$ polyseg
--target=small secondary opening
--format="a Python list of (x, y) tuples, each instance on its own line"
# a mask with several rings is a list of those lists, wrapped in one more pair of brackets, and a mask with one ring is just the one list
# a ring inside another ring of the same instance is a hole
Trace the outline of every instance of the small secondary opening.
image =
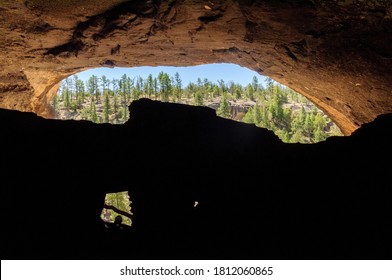
[(126, 68), (99, 68), (88, 70), (62, 80), (58, 95), (54, 97), (52, 104), (55, 110), (57, 119), (89, 120), (96, 123), (103, 123), (122, 124), (129, 119), (128, 105), (133, 101), (143, 97), (162, 101), (201, 106), (207, 106), (216, 110), (218, 116), (234, 120), (253, 124), (273, 131), (285, 143), (314, 143), (322, 141), (331, 136), (339, 136), (343, 135), (334, 122), (311, 102), (303, 96), (289, 88), (246, 68), (233, 64), (208, 64), (199, 66), (185, 67), (148, 67)]
[(131, 226), (132, 224), (132, 218), (133, 214), (131, 211), (131, 203), (129, 194), (126, 190), (125, 192), (111, 193), (106, 194), (104, 202), (103, 209), (101, 213), (101, 218), (108, 226), (120, 223), (124, 225)]

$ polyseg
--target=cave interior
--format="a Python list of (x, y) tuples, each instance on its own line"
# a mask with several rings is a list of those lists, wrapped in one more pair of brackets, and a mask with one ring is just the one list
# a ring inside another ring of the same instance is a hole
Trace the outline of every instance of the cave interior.
[[(0, 57), (0, 125), (2, 150), (0, 159), (2, 234), (1, 259), (390, 259), (392, 255), (391, 184), (392, 84), (392, 4), (388, 1), (334, 1), (308, 0), (294, 1), (195, 1), (140, 1), (80, 1), (2, 0), (0, 4)], [(336, 122), (346, 136), (329, 138), (315, 145), (284, 144), (269, 130), (217, 117), (213, 109), (141, 99), (130, 104), (130, 120), (123, 125), (95, 124), (85, 121), (63, 121), (51, 119), (53, 112), (49, 104), (63, 78), (89, 68), (121, 66), (194, 65), (220, 62), (237, 63), (277, 80), (306, 96)], [(118, 231), (106, 228), (100, 217), (106, 193), (128, 191), (132, 201), (132, 227)]]

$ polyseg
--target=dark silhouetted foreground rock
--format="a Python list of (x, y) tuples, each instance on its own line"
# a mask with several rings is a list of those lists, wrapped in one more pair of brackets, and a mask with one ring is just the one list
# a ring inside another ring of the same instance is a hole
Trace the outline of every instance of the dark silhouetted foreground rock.
[[(212, 109), (142, 100), (138, 100), (130, 105), (131, 119), (123, 126), (99, 125), (86, 122), (46, 120), (29, 113), (0, 110), (1, 150), (0, 160), (2, 241), (0, 250), (2, 259), (184, 259), (388, 259), (392, 258), (391, 231), (391, 155), (392, 115), (379, 116), (373, 123), (365, 125), (349, 137), (336, 137), (314, 145), (283, 144), (271, 131), (216, 117)], [(107, 230), (100, 219), (105, 193), (126, 190), (131, 194), (134, 217), (132, 229), (112, 233)]]

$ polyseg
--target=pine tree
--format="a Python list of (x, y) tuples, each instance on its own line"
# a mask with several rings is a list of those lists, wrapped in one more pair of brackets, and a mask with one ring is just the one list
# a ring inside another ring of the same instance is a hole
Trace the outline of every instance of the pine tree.
[(324, 117), (323, 116), (320, 112), (317, 112), (317, 113), (314, 120), (313, 129), (315, 130), (319, 129), (318, 130), (322, 131), (324, 130), (326, 126), (326, 122)]
[(173, 94), (174, 98), (173, 101), (176, 102), (180, 102), (182, 95), (182, 90), (183, 92), (182, 85), (182, 81), (180, 77), (178, 72), (176, 72), (174, 76), (174, 96)]
[(69, 111), (71, 103), (70, 102), (70, 91), (68, 87), (63, 91), (64, 106), (67, 112)]
[(119, 81), (119, 90), (120, 96), (121, 102), (120, 100), (121, 105), (123, 105), (127, 103), (127, 92), (129, 88), (128, 83), (129, 82), (128, 78), (126, 74), (125, 74), (123, 75), (122, 75), (120, 80)]
[(204, 104), (204, 97), (201, 91), (199, 90), (197, 90), (194, 97), (194, 104), (197, 106), (203, 106)]
[(139, 99), (142, 94), (142, 81), (141, 83), (140, 78), (139, 76), (137, 80), (136, 78), (136, 83), (134, 88), (133, 89), (133, 99), (135, 100)]
[(265, 83), (267, 87), (267, 89), (266, 87), (267, 91), (272, 92), (273, 90), (274, 82), (271, 78), (267, 77), (266, 76)]
[(308, 113), (306, 115), (304, 126), (304, 131), (306, 136), (310, 138), (314, 137), (313, 136), (313, 130), (314, 116), (312, 112)]
[(163, 72), (160, 72), (158, 76), (159, 84), (160, 88), (160, 92), (161, 100), (164, 102), (169, 102), (169, 98), (171, 94), (172, 90), (171, 80), (168, 74)]
[(110, 106), (109, 95), (107, 91), (105, 91), (104, 98), (104, 122), (108, 123), (109, 122)]
[(93, 75), (88, 79), (87, 87), (89, 95), (90, 93), (91, 98), (91, 102), (93, 102), (95, 99), (98, 103), (99, 98), (99, 94), (97, 93), (98, 89), (98, 80), (97, 76)]
[(69, 77), (65, 79), (65, 82), (68, 93), (68, 101), (69, 105), (68, 108), (70, 107), (73, 97), (73, 91), (74, 93), (73, 84), (73, 79), (70, 77)]
[(258, 80), (256, 76), (253, 76), (252, 83), (253, 92), (257, 92), (259, 88), (259, 84)]
[(288, 131), (286, 129), (283, 133), (282, 138), (281, 138), (283, 142), (288, 143), (290, 143), (290, 136)]
[(95, 102), (92, 102), (91, 105), (90, 116), (90, 120), (95, 123), (98, 123), (99, 121), (98, 115), (97, 114)]
[(58, 99), (58, 95), (57, 94), (53, 97), (52, 104), (55, 114), (55, 118), (57, 118), (57, 117), (58, 111), (57, 113), (58, 107), (58, 103), (59, 103)]
[(220, 91), (219, 90), (219, 95), (223, 95), (223, 93), (227, 91), (226, 85), (224, 81), (225, 80), (219, 79), (221, 80), (218, 80), (219, 87)]
[(154, 95), (154, 82), (153, 78), (151, 74), (149, 74), (147, 78), (147, 80), (145, 84), (145, 90), (147, 94), (148, 98), (151, 98), (152, 95)]
[(122, 122), (126, 122), (129, 118), (129, 112), (127, 106), (123, 106), (122, 109)]
[(153, 90), (154, 98), (155, 100), (159, 99), (159, 86), (157, 78), (154, 77), (153, 82)]
[(118, 102), (117, 93), (114, 93), (113, 98), (113, 111), (115, 123), (118, 123), (119, 119), (118, 118)]
[(241, 88), (237, 87), (235, 91), (235, 98), (238, 100), (242, 98), (242, 92)]
[(105, 75), (102, 75), (101, 77), (102, 93), (105, 97), (105, 93), (107, 89), (109, 86), (110, 80), (107, 79)]
[(246, 95), (248, 98), (249, 99), (253, 101), (255, 100), (254, 95), (254, 91), (253, 87), (249, 84), (248, 84), (245, 90), (246, 91)]
[(231, 118), (230, 106), (228, 101), (227, 99), (227, 95), (225, 94), (222, 99), (220, 103), (220, 105), (217, 111), (217, 115), (224, 118)]
[(85, 88), (84, 83), (83, 81), (78, 79), (76, 75), (75, 74), (76, 78), (75, 82), (76, 96), (77, 102), (77, 106), (79, 109), (84, 102), (85, 96)]
[(127, 88), (126, 95), (126, 104), (129, 105), (129, 103), (131, 100), (131, 93), (133, 92), (134, 84), (134, 79), (131, 79), (129, 76), (127, 79), (127, 85), (126, 83)]
[(314, 138), (312, 139), (314, 142), (318, 142), (326, 140), (327, 136), (324, 132), (324, 131), (319, 128), (318, 128), (314, 130)]
[(293, 135), (291, 137), (290, 142), (293, 143), (305, 143), (303, 132), (304, 131), (300, 128), (296, 130), (295, 130)]
[(256, 104), (255, 105), (253, 110), (254, 118), (254, 123), (259, 127), (263, 120), (263, 118), (260, 107)]
[(249, 124), (253, 124), (255, 123), (254, 121), (254, 117), (253, 108), (251, 107), (245, 114), (242, 120), (242, 122), (249, 123)]

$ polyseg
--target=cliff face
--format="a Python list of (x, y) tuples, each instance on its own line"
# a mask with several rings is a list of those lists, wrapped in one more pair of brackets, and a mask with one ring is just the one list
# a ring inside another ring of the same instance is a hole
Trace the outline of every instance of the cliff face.
[[(0, 159), (2, 243), (0, 253), (3, 259), (391, 259), (392, 255), (390, 164), (384, 162), (391, 158), (392, 114), (379, 116), (373, 123), (364, 125), (348, 137), (331, 137), (327, 141), (312, 145), (284, 144), (271, 132), (254, 126), (216, 117), (213, 109), (143, 100), (130, 104), (130, 121), (120, 126), (94, 124), (82, 121), (47, 120), (28, 113), (0, 109), (1, 155)], [(118, 232), (105, 228), (100, 216), (106, 192), (130, 191), (134, 216), (131, 229)]]
[(237, 63), (274, 79), (305, 95), (336, 122), (345, 134), (350, 134), (362, 124), (374, 120), (377, 115), (392, 112), (392, 69), (392, 5), (390, 1), (324, 1), (320, 0), (286, 1), (280, 0), (250, 1), (174, 1), (123, 1), (119, 0), (101, 1), (79, 1), (1, 0), (0, 8), (0, 107), (33, 112), (45, 117), (53, 115), (47, 103), (56, 91), (59, 81), (66, 76), (94, 67), (176, 65), (180, 66), (220, 62)]

